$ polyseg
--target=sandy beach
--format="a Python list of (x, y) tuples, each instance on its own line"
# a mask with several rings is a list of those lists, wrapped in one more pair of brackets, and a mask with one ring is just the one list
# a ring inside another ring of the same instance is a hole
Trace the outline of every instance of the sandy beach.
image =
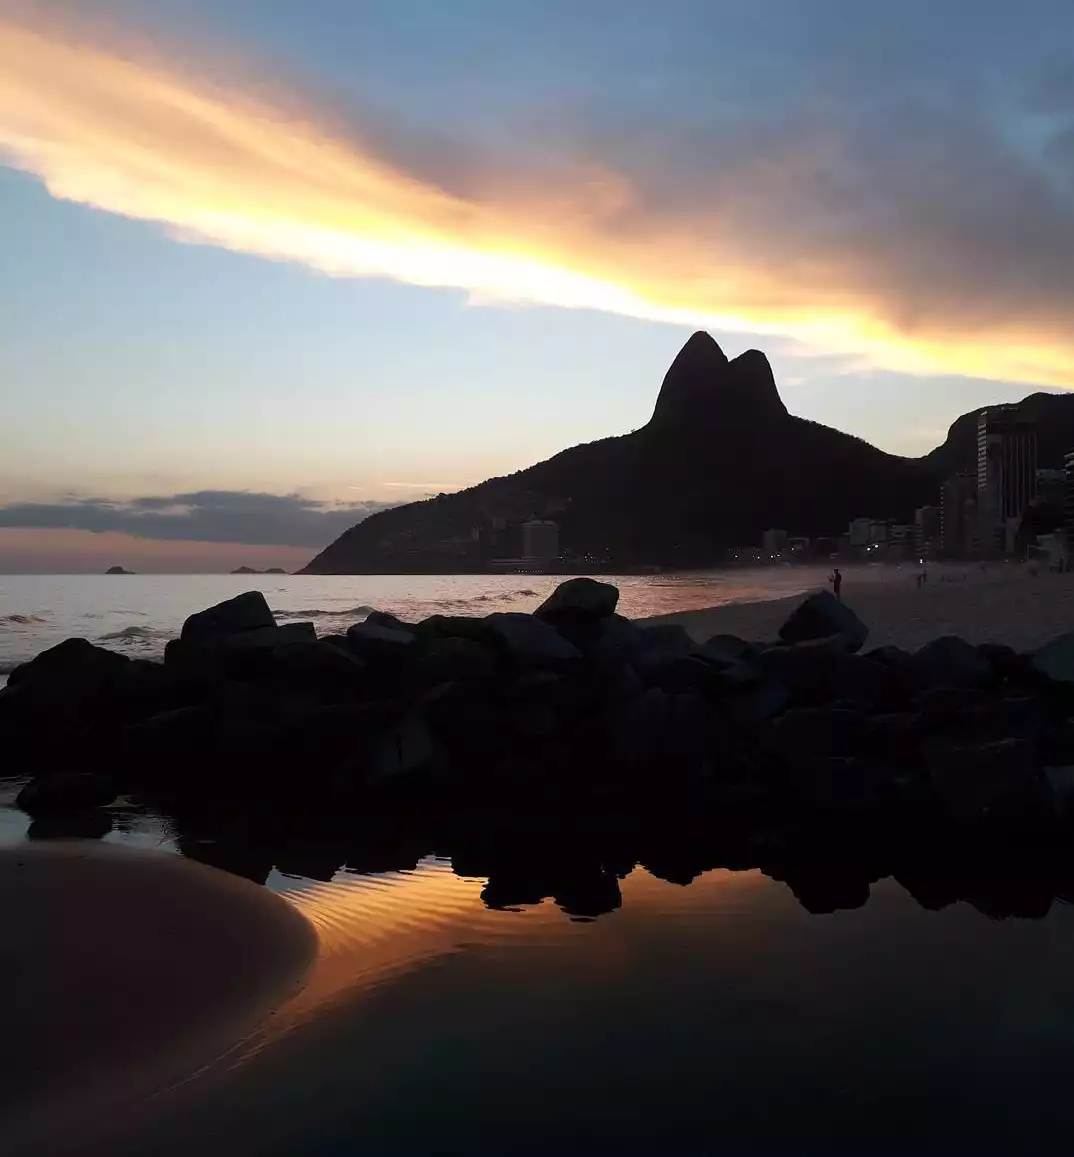
[(0, 958), (0, 989), (5, 995), (3, 1062), (0, 1066), (0, 1109), (7, 1155), (112, 1152), (115, 1138), (160, 1109), (160, 1094), (213, 1067), (298, 989), (317, 951), (312, 927), (285, 901), (246, 881), (175, 856), (104, 845), (65, 842), (0, 850), (0, 902), (6, 915)]
[[(915, 586), (913, 570), (905, 569), (885, 582), (855, 582), (854, 572), (846, 572), (842, 598), (871, 629), (866, 649), (894, 644), (912, 651), (940, 635), (955, 634), (972, 643), (1002, 642), (1021, 650), (1033, 649), (1059, 634), (1074, 629), (1074, 575), (1043, 573), (1034, 578), (1025, 567), (996, 565), (983, 573), (977, 568), (934, 568), (922, 590)], [(718, 633), (731, 633), (750, 640), (774, 640), (782, 623), (801, 600), (801, 595), (774, 601), (736, 604), (651, 618), (645, 622), (680, 623), (700, 642)]]

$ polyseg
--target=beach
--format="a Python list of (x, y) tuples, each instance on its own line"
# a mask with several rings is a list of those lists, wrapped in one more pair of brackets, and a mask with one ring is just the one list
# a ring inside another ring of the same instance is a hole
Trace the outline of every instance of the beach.
[[(941, 635), (956, 635), (973, 644), (989, 642), (1005, 643), (1019, 650), (1031, 650), (1074, 627), (1074, 575), (1042, 573), (1034, 577), (1026, 567), (997, 564), (983, 572), (974, 567), (933, 569), (924, 588), (916, 588), (913, 570), (907, 568), (889, 582), (855, 582), (854, 572), (847, 571), (841, 597), (870, 628), (866, 649), (892, 644), (912, 651)], [(801, 595), (764, 602), (747, 602), (652, 617), (646, 623), (679, 623), (699, 642), (721, 632), (756, 641), (775, 641), (780, 627), (801, 599)]]
[(0, 1069), (0, 1116), (4, 1121), (5, 1153), (13, 1155), (113, 1152), (118, 1135), (127, 1135), (163, 1109), (169, 1093), (196, 1075), (227, 1068), (227, 1056), (299, 988), (316, 954), (317, 939), (309, 923), (281, 898), (246, 881), (175, 856), (98, 844), (63, 841), (0, 850), (0, 899), (5, 915), (3, 948), (0, 952), (0, 988), (5, 993), (4, 1059)]

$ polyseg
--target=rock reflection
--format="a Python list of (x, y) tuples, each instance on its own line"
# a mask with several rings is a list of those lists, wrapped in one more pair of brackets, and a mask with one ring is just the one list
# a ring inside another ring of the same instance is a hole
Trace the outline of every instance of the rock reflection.
[[(593, 920), (618, 910), (624, 902), (620, 884), (638, 865), (657, 879), (685, 887), (712, 870), (759, 871), (785, 885), (804, 909), (817, 915), (863, 907), (875, 883), (891, 877), (924, 909), (938, 910), (963, 901), (990, 918), (1042, 919), (1054, 902), (1074, 902), (1074, 853), (1059, 840), (1040, 846), (1004, 842), (976, 833), (954, 838), (949, 830), (925, 838), (883, 829), (818, 832), (785, 828), (745, 835), (705, 817), (668, 815), (543, 818), (483, 814), (428, 816), (370, 812), (359, 821), (315, 814), (182, 812), (167, 816), (181, 854), (263, 884), (274, 870), (288, 877), (325, 883), (342, 878), (414, 871), (429, 856), (449, 861), (456, 876), (483, 881), (480, 900), (491, 910), (518, 910), (552, 900), (572, 920)], [(74, 817), (84, 831), (46, 830), (35, 821), (31, 838), (76, 834), (105, 834), (91, 829), (108, 818)]]

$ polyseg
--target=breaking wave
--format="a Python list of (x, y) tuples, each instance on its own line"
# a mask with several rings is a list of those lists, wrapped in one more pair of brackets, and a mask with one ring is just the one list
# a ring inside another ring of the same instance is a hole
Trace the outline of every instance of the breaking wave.
[(0, 616), (0, 623), (7, 623), (17, 625), (27, 625), (43, 623), (47, 621), (45, 617), (27, 614), (12, 614), (4, 616)]
[(273, 614), (279, 618), (302, 619), (309, 619), (335, 617), (365, 617), (372, 613), (376, 608), (365, 605), (341, 610), (323, 609), (317, 608), (292, 611), (286, 610), (273, 610)]
[(130, 640), (145, 640), (158, 638), (162, 636), (167, 636), (169, 632), (157, 630), (149, 627), (139, 626), (131, 626), (99, 637), (99, 642)]

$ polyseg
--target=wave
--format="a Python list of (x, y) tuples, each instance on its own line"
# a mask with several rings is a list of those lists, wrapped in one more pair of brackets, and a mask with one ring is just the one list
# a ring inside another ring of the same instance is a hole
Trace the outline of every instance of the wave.
[(131, 626), (120, 630), (100, 636), (98, 641), (138, 640), (153, 639), (170, 633), (143, 626)]
[(0, 616), (0, 623), (8, 623), (18, 625), (40, 624), (47, 621), (45, 617), (35, 615), (11, 614), (4, 616)]
[(366, 605), (361, 605), (357, 607), (340, 610), (325, 609), (317, 608), (292, 611), (288, 610), (273, 610), (273, 614), (279, 618), (298, 619), (308, 619), (328, 617), (366, 617), (377, 609)]

